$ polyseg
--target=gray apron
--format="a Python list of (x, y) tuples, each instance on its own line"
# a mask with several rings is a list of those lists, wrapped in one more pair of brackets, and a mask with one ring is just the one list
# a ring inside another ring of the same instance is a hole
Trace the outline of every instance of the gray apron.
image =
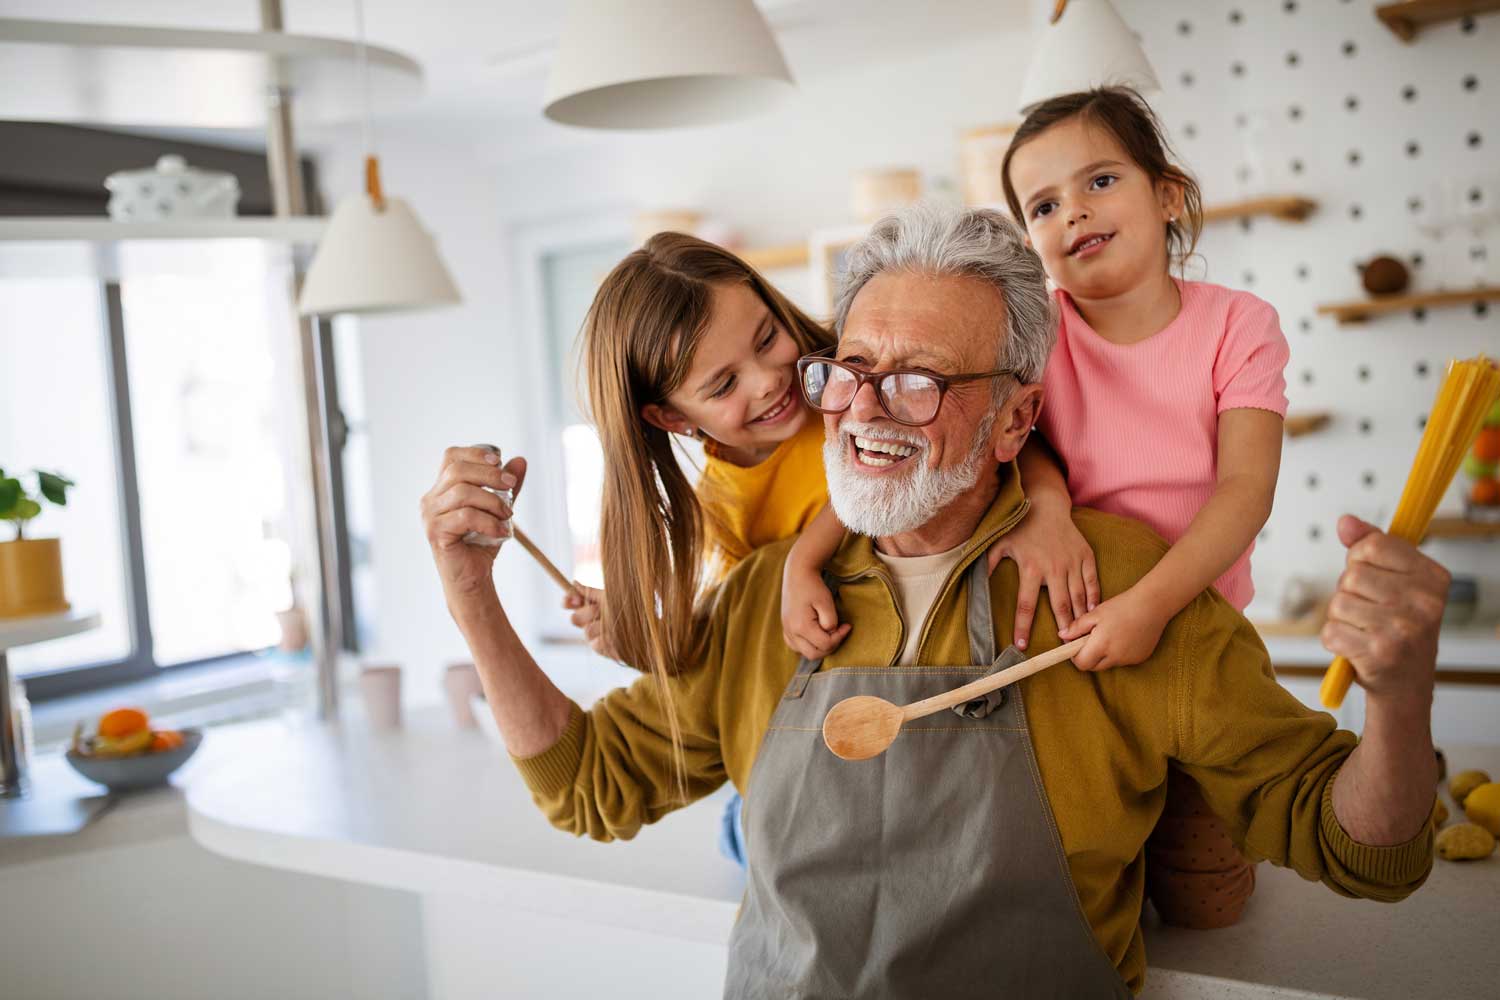
[(968, 628), (972, 667), (878, 666), (819, 671), (820, 661), (803, 660), (776, 709), (752, 769), (746, 800), (747, 890), (730, 942), (725, 997), (740, 1000), (755, 998), (1130, 998), (1129, 989), (1096, 941), (1081, 909), (1036, 763), (1019, 686), (907, 724), (887, 752), (868, 761), (842, 761), (821, 740), (821, 721), (835, 703), (853, 695), (875, 695), (899, 705), (941, 693), (1021, 659), (1013, 648), (997, 661), (986, 561), (980, 557), (969, 574)]

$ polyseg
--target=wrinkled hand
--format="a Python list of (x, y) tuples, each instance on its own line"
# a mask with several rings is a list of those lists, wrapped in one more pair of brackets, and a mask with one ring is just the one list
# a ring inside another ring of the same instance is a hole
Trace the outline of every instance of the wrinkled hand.
[(1055, 512), (1035, 507), (1020, 523), (991, 547), (988, 556), (990, 573), (1006, 557), (1017, 563), (1019, 578), (1016, 615), (1013, 633), (1015, 646), (1023, 651), (1027, 648), (1038, 602), (1040, 588), (1045, 585), (1059, 630), (1065, 629), (1076, 619), (1099, 605), (1100, 593), (1094, 552), (1077, 528), (1066, 509)]
[(796, 565), (789, 559), (784, 569), (781, 608), (784, 640), (787, 646), (806, 659), (817, 660), (827, 656), (840, 645), (852, 628), (851, 623), (840, 624), (833, 596), (817, 571)]
[(445, 450), (435, 485), (421, 497), (420, 512), (425, 532), (450, 606), (493, 593), (492, 568), (498, 549), (492, 546), (468, 544), (463, 537), (471, 531), (495, 538), (511, 537), (512, 504), (485, 489), (511, 489), (518, 494), (526, 475), (526, 459), (517, 456), (502, 466), (499, 453), (480, 447), (451, 447)]
[(1319, 634), (1326, 649), (1349, 659), (1359, 684), (1373, 697), (1432, 697), (1439, 628), (1451, 579), (1449, 572), (1410, 543), (1390, 535), (1353, 516), (1344, 515), (1337, 524), (1339, 539), (1347, 548), (1346, 565), (1329, 605), (1328, 620)]
[(574, 581), (573, 586), (576, 593), (570, 593), (563, 599), (563, 608), (573, 610), (569, 621), (583, 630), (584, 638), (595, 653), (610, 659), (619, 660), (617, 653), (604, 633), (603, 618), (604, 591), (583, 585)]
[(1134, 588), (1108, 600), (1072, 623), (1071, 627), (1060, 632), (1060, 638), (1070, 641), (1086, 634), (1090, 637), (1073, 661), (1078, 668), (1087, 671), (1099, 671), (1142, 662), (1151, 656), (1170, 617)]

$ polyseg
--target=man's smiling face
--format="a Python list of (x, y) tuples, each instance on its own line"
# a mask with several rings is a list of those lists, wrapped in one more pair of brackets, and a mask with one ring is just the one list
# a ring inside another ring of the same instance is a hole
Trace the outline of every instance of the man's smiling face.
[[(845, 413), (825, 415), (825, 461), (834, 508), (846, 525), (861, 533), (882, 536), (913, 530), (974, 483), (984, 466), (995, 462), (993, 435), (997, 417), (993, 381), (983, 380), (951, 385), (933, 422), (918, 428), (895, 423), (881, 408), (873, 385), (863, 385)], [(999, 290), (975, 278), (896, 271), (876, 275), (858, 293), (847, 316), (836, 357), (849, 366), (865, 371), (918, 370), (942, 376), (995, 370), (1006, 313)]]

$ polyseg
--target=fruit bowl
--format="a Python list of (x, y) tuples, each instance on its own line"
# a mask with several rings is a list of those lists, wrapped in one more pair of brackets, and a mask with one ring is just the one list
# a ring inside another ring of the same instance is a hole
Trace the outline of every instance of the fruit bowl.
[(114, 793), (152, 787), (165, 783), (170, 775), (193, 755), (201, 744), (202, 734), (199, 729), (181, 729), (182, 744), (174, 748), (119, 757), (98, 757), (70, 749), (65, 755), (69, 764), (84, 777), (105, 786)]

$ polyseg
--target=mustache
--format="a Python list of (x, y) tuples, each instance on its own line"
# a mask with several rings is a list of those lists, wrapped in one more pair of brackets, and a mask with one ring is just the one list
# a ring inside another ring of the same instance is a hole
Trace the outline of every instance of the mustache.
[(926, 438), (914, 429), (892, 424), (873, 424), (845, 418), (838, 426), (838, 433), (842, 436), (863, 436), (895, 441), (921, 449), (926, 449), (928, 443)]

